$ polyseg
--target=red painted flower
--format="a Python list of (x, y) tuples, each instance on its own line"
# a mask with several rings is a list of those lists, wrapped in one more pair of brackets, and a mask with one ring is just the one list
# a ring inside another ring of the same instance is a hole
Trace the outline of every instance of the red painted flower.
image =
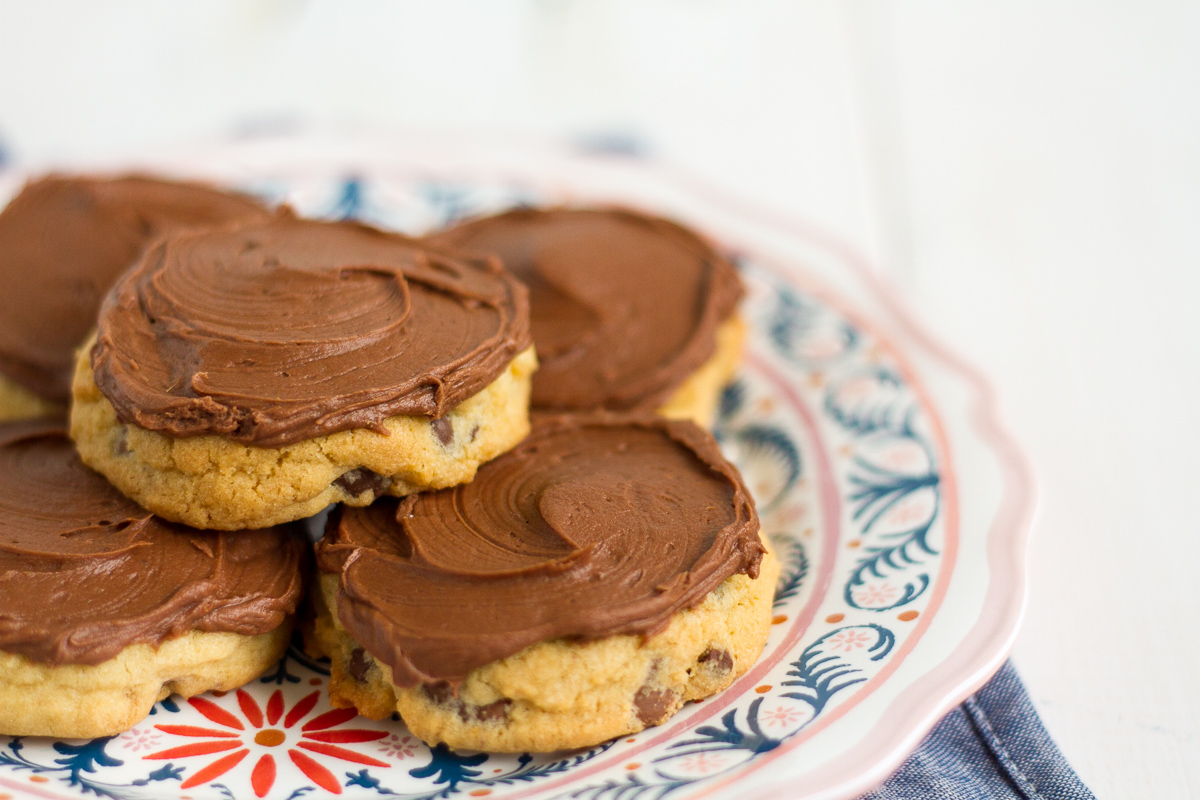
[(184, 789), (211, 782), (235, 767), (253, 752), (259, 755), (251, 774), (251, 786), (258, 797), (264, 797), (273, 786), (276, 776), (276, 763), (271, 751), (284, 746), (289, 758), (309, 779), (328, 792), (340, 795), (342, 787), (332, 772), (312, 757), (310, 753), (377, 767), (390, 767), (387, 763), (338, 745), (371, 741), (387, 737), (387, 731), (335, 728), (356, 716), (355, 709), (336, 709), (317, 715), (295, 728), (316, 706), (321, 692), (315, 691), (298, 701), (286, 713), (282, 691), (276, 690), (268, 700), (265, 713), (252, 696), (239, 688), (236, 694), (240, 709), (252, 731), (232, 712), (203, 697), (191, 698), (188, 702), (207, 719), (225, 729), (183, 725), (154, 725), (159, 730), (172, 735), (209, 739), (171, 748), (146, 755), (144, 759), (165, 760), (229, 752), (195, 772), (181, 783)]

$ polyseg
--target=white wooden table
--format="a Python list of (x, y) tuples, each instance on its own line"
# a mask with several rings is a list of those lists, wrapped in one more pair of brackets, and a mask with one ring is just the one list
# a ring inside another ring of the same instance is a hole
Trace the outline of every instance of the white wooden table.
[(1043, 506), (1033, 548), (1029, 613), (1014, 656), (1045, 722), (1083, 778), (1103, 797), (1200, 797), (1200, 412), (1200, 4), (1193, 3), (873, 1), (789, 3), (752, 0), (512, 0), (508, 2), (291, 2), (284, 0), (101, 4), (0, 0), (0, 139), (12, 157), (32, 167), (116, 157), (182, 141), (302, 122), (629, 140), (736, 193), (824, 226), (869, 253), (932, 326), (995, 377), (1014, 425), (1041, 471)]

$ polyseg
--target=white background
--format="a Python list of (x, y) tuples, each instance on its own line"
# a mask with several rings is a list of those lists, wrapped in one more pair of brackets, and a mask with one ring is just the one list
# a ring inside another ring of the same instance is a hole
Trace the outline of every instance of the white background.
[(870, 254), (935, 330), (992, 375), (1041, 476), (1043, 506), (1033, 547), (1031, 604), (1014, 658), (1047, 725), (1083, 778), (1102, 797), (1200, 797), (1200, 239), (1200, 3), (1031, 1), (761, 2), (754, 0), (547, 0), (407, 2), (196, 1), (99, 3), (0, 0), (0, 143), (11, 162), (37, 167), (105, 158), (252, 131), (330, 125), (631, 143), (757, 202), (821, 224)]

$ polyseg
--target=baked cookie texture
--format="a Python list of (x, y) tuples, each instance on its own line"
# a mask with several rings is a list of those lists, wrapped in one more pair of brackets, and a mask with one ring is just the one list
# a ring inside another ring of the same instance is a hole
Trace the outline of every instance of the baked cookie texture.
[(618, 635), (583, 643), (561, 640), (539, 642), (515, 654), (471, 671), (458, 688), (446, 683), (405, 688), (394, 687), (390, 668), (372, 658), (343, 627), (336, 612), (338, 575), (321, 574), (318, 590), (309, 594), (316, 611), (306, 632), (306, 644), (313, 652), (331, 658), (330, 701), (337, 707), (354, 707), (365, 716), (382, 720), (397, 711), (412, 732), (427, 743), (495, 752), (539, 752), (586, 747), (665, 722), (687, 702), (701, 699), (727, 688), (755, 662), (767, 641), (779, 565), (769, 547), (762, 559), (757, 579), (738, 573), (726, 579), (697, 606), (674, 614), (665, 630), (652, 636)]
[(334, 503), (365, 507), (382, 495), (398, 496), (470, 482), (479, 466), (516, 445), (529, 432), (530, 381), (538, 362), (531, 346), (519, 354), (496, 379), (438, 420), (407, 416), (386, 417), (380, 424), (387, 435), (368, 429), (349, 429), (273, 449), (244, 444), (216, 435), (175, 438), (120, 422), (111, 403), (97, 388), (89, 358), (94, 338), (79, 351), (69, 427), (83, 462), (109, 479), (121, 492), (158, 516), (198, 528), (228, 530), (260, 528), (308, 517)]
[(96, 666), (70, 664), (57, 666), (36, 663), (20, 655), (0, 651), (0, 733), (15, 736), (50, 736), (58, 738), (89, 738), (114, 735), (131, 728), (148, 715), (154, 703), (174, 693), (186, 698), (211, 690), (231, 690), (252, 681), (273, 666), (286, 650), (292, 627), (290, 623), (260, 635), (193, 631), (155, 647), (148, 644), (129, 645), (115, 657)]
[(688, 375), (667, 401), (657, 412), (672, 419), (688, 419), (709, 430), (715, 421), (722, 390), (735, 374), (742, 355), (745, 336), (745, 324), (738, 315), (720, 324), (716, 331), (716, 352), (695, 371)]
[(65, 408), (30, 391), (21, 385), (0, 374), (0, 423), (62, 416), (65, 412)]

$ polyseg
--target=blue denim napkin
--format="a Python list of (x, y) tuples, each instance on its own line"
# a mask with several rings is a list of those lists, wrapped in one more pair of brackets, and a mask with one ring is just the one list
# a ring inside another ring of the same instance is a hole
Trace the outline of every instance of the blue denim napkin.
[(864, 800), (1095, 800), (1093, 793), (1077, 777), (1045, 730), (1011, 662), (1007, 662), (985, 686), (940, 721), (915, 752), (880, 788), (864, 796)]

